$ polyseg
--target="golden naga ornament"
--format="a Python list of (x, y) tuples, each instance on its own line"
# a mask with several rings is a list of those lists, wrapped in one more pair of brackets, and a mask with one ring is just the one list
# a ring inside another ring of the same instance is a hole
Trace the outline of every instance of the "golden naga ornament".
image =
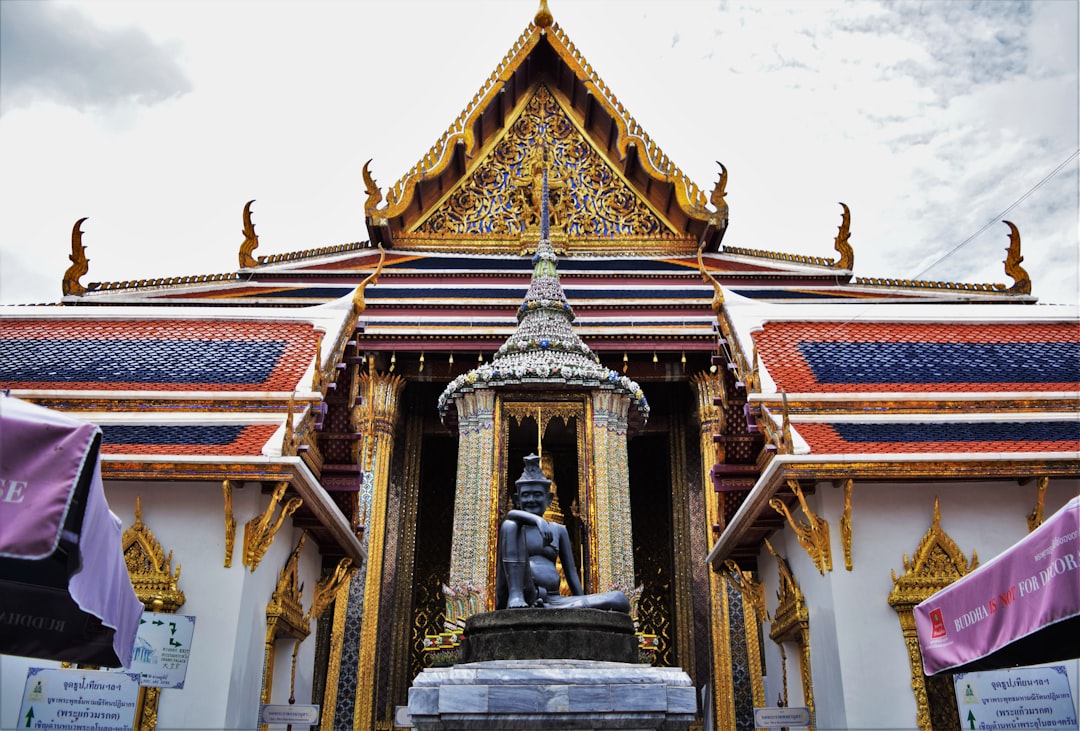
[(1049, 477), (1043, 476), (1038, 479), (1037, 488), (1036, 501), (1032, 511), (1027, 517), (1027, 524), (1030, 532), (1042, 525), (1044, 518), (1044, 507), (1045, 495), (1049, 481)]
[(273, 516), (276, 508), (280, 505), (288, 485), (287, 481), (278, 483), (264, 512), (245, 523), (243, 563), (254, 573), (262, 558), (272, 544), (275, 537), (287, 517), (293, 514), (304, 503), (300, 497), (289, 498), (274, 521)]
[(65, 272), (62, 283), (62, 292), (64, 296), (82, 296), (87, 289), (78, 280), (88, 272), (88, 260), (85, 254), (85, 247), (82, 243), (82, 234), (81, 225), (88, 217), (83, 217), (76, 222), (73, 228), (71, 237), (72, 245), (72, 253), (68, 256), (72, 264)]
[(811, 511), (800, 486), (797, 480), (788, 480), (788, 485), (796, 496), (807, 520), (800, 520), (793, 515), (784, 501), (774, 497), (769, 502), (771, 507), (786, 518), (798, 541), (822, 574), (832, 570), (832, 560), (828, 521)]

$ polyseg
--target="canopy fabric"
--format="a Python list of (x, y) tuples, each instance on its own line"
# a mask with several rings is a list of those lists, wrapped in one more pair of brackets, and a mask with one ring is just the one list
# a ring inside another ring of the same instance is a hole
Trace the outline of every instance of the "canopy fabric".
[(100, 428), (6, 395), (0, 395), (0, 653), (110, 667), (129, 666), (135, 637), (143, 609), (132, 588), (122, 552), (122, 525), (106, 503), (98, 459)]
[(996, 669), (1043, 663), (1080, 657), (1080, 587), (1080, 497), (1073, 498), (1038, 528), (981, 567), (915, 606), (914, 614), (926, 675)]

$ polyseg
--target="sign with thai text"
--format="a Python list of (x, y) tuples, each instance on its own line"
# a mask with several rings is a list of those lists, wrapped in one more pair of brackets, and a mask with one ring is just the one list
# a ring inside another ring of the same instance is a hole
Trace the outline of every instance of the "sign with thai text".
[(1048, 730), (1077, 729), (1077, 719), (1066, 666), (1062, 665), (1036, 666), (970, 673), (958, 673), (953, 676), (954, 685), (962, 728), (983, 731), (1003, 731), (1007, 729)]
[(168, 688), (183, 688), (191, 649), (195, 622), (195, 616), (164, 613), (144, 612), (139, 625), (134, 647), (131, 666), (126, 670), (140, 674), (142, 686)]
[(130, 731), (134, 726), (139, 690), (139, 677), (137, 673), (48, 668), (29, 668), (18, 718), (17, 728), (43, 729), (69, 729), (88, 728), (97, 731)]

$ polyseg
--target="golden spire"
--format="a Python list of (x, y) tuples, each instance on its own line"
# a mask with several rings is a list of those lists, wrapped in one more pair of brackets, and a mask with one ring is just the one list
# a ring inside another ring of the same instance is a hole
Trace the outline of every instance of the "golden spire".
[(540, 28), (546, 28), (551, 26), (553, 22), (553, 17), (547, 5), (547, 0), (540, 0), (540, 6), (534, 18), (535, 25)]

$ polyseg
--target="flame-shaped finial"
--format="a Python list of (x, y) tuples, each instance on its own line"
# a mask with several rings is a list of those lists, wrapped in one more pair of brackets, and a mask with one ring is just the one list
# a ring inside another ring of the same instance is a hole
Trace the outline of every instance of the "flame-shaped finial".
[(553, 22), (553, 17), (547, 5), (547, 0), (540, 0), (540, 6), (534, 18), (535, 25), (540, 28), (546, 28), (551, 26)]

